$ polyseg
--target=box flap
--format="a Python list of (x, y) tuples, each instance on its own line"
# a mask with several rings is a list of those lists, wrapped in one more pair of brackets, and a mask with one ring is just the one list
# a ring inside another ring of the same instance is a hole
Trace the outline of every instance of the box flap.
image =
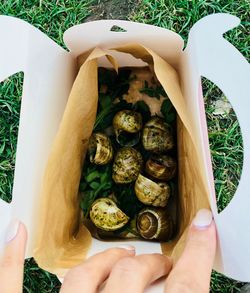
[(75, 76), (75, 62), (72, 56), (36, 28), (25, 22), (16, 18), (5, 16), (0, 16), (0, 36), (1, 40), (0, 53), (0, 81), (17, 72), (24, 71), (24, 81), (19, 129), (12, 202), (8, 205), (0, 199), (0, 216), (1, 220), (0, 233), (0, 246), (2, 246), (6, 228), (9, 223), (10, 218), (18, 218), (26, 224), (29, 234), (27, 257), (31, 256), (34, 231), (33, 231), (35, 215), (39, 209), (37, 197), (39, 196), (42, 176), (47, 159), (50, 147), (55, 135), (64, 110), (65, 105)]
[[(150, 25), (121, 20), (100, 20), (73, 26), (64, 33), (64, 41), (66, 45), (75, 56), (77, 56), (84, 52), (96, 47), (100, 47), (106, 49), (120, 46), (124, 44), (133, 43), (138, 43), (152, 49), (159, 55), (166, 59), (171, 65), (176, 66), (179, 62), (179, 58), (184, 45), (183, 39), (177, 34), (169, 30)], [(116, 58), (120, 66), (129, 66), (146, 65), (143, 62), (139, 63), (133, 58), (128, 59), (128, 55), (123, 62), (122, 53), (112, 52), (112, 55)], [(123, 32), (112, 31), (112, 27), (118, 27), (124, 30)], [(103, 62), (102, 66), (109, 66), (108, 62)], [(159, 39), (162, 42), (159, 44)]]
[(247, 230), (250, 223), (250, 215), (249, 211), (250, 201), (249, 187), (248, 185), (250, 178), (250, 146), (249, 133), (250, 125), (249, 112), (250, 102), (249, 98), (250, 86), (249, 82), (250, 72), (250, 67), (248, 63), (236, 48), (223, 37), (223, 33), (239, 25), (240, 21), (237, 17), (227, 14), (220, 13), (207, 16), (196, 23), (190, 31), (188, 43), (185, 53), (185, 57), (183, 61), (186, 78), (184, 82), (184, 89), (187, 90), (186, 84), (189, 83), (189, 89), (192, 89), (188, 93), (195, 97), (193, 106), (194, 111), (198, 111), (199, 107), (203, 107), (203, 99), (200, 84), (200, 77), (202, 76), (207, 78), (219, 87), (230, 101), (237, 116), (241, 129), (244, 147), (244, 159), (241, 178), (236, 192), (233, 198), (224, 211), (218, 214), (217, 210), (211, 163), (207, 133), (206, 120), (205, 115), (201, 115), (198, 126), (195, 130), (198, 136), (202, 137), (200, 147), (206, 168), (207, 178), (210, 190), (210, 201), (218, 231), (219, 246), (215, 265), (215, 269), (223, 273), (232, 278), (244, 281), (250, 281), (250, 235)]

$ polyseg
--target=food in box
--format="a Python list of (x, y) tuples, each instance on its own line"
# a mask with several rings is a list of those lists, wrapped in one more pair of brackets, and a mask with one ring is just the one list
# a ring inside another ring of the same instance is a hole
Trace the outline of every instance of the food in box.
[(80, 185), (81, 201), (80, 205), (84, 213), (84, 223), (91, 229), (93, 237), (104, 238), (138, 238), (152, 240), (170, 241), (173, 236), (178, 216), (167, 207), (170, 196), (173, 203), (177, 201), (177, 179), (173, 177), (177, 174), (176, 149), (176, 112), (170, 100), (154, 74), (147, 66), (143, 68), (121, 68), (117, 74), (114, 70), (99, 68), (98, 73), (98, 86), (99, 92), (97, 117), (89, 143)]

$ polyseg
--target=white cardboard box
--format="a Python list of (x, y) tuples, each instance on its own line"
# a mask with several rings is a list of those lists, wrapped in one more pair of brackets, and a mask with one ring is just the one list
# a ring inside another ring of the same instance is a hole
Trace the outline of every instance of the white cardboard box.
[[(179, 70), (182, 83), (186, 107), (193, 115), (193, 131), (200, 140), (199, 148), (202, 154), (206, 170), (207, 183), (210, 188), (210, 202), (217, 228), (219, 244), (214, 268), (229, 277), (242, 281), (250, 281), (250, 190), (249, 186), (250, 174), (250, 141), (249, 137), (250, 121), (249, 115), (250, 101), (250, 67), (248, 63), (235, 47), (223, 38), (223, 33), (239, 25), (240, 21), (237, 17), (227, 14), (214, 14), (203, 18), (194, 25), (190, 32), (187, 46), (183, 52), (184, 42), (178, 34), (159, 27), (119, 20), (101, 20), (75, 26), (66, 31), (64, 35), (64, 41), (70, 52), (63, 49), (41, 32), (26, 22), (12, 17), (0, 16), (0, 36), (2, 41), (0, 48), (0, 81), (20, 71), (24, 72), (24, 81), (20, 119), (12, 203), (8, 204), (0, 199), (0, 251), (4, 244), (4, 238), (8, 224), (14, 218), (18, 218), (26, 224), (29, 234), (28, 248), (26, 257), (32, 257), (34, 228), (33, 221), (39, 208), (37, 198), (41, 188), (42, 177), (51, 146), (61, 120), (70, 90), (77, 72), (76, 57), (81, 53), (97, 46), (104, 48), (108, 48), (134, 42), (139, 43), (153, 50)], [(228, 98), (234, 109), (240, 123), (244, 147), (244, 159), (242, 173), (238, 188), (232, 200), (223, 212), (218, 214), (217, 209), (203, 100), (200, 81), (201, 76), (206, 77), (218, 86)], [(137, 241), (136, 245), (137, 253), (161, 252), (160, 244)], [(117, 244), (110, 242), (101, 242), (94, 239), (89, 255)], [(118, 53), (117, 58), (120, 66), (139, 65), (132, 57), (125, 60)], [(110, 30), (114, 24), (123, 28), (127, 32), (114, 32)], [(163, 288), (159, 285), (150, 288), (148, 292), (160, 292)]]

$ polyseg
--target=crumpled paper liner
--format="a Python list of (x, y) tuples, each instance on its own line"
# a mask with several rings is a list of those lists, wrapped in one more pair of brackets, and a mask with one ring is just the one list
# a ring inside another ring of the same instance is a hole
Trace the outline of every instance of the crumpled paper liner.
[(73, 85), (61, 123), (50, 153), (44, 176), (40, 202), (40, 212), (38, 219), (35, 242), (34, 257), (40, 267), (53, 273), (62, 274), (68, 269), (83, 261), (91, 245), (92, 236), (88, 230), (82, 223), (82, 218), (79, 206), (79, 196), (78, 189), (89, 138), (92, 132), (96, 117), (98, 97), (98, 86), (97, 75), (98, 65), (97, 60), (105, 55), (114, 68), (118, 71), (118, 65), (112, 55), (112, 50), (130, 54), (141, 59), (153, 68), (157, 77), (177, 111), (178, 115), (177, 124), (179, 184), (179, 197), (178, 202), (179, 220), (179, 233), (173, 241), (161, 244), (163, 254), (172, 256), (175, 262), (182, 251), (185, 240), (188, 225), (198, 209), (208, 207), (208, 192), (201, 157), (195, 143), (197, 139), (192, 131), (191, 115), (186, 110), (185, 104), (181, 90), (179, 76), (175, 69), (153, 51), (140, 45), (135, 44), (124, 46), (107, 51), (97, 48), (80, 56), (78, 60), (80, 67), (78, 74)]

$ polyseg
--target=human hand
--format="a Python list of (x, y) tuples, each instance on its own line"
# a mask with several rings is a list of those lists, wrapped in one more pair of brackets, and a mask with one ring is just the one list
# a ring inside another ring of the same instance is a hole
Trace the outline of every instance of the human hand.
[[(182, 255), (177, 263), (171, 271), (172, 263), (170, 259), (160, 254), (151, 254), (135, 256), (135, 251), (132, 246), (127, 246), (109, 249), (90, 258), (82, 264), (70, 270), (66, 276), (60, 292), (63, 293), (84, 292), (89, 293), (96, 292), (106, 279), (104, 290), (105, 293), (114, 292), (137, 292), (143, 292), (148, 285), (163, 276), (169, 275), (166, 281), (165, 292), (195, 292), (209, 292), (210, 277), (215, 253), (216, 243), (216, 232), (214, 223), (210, 212), (206, 210), (202, 210), (196, 217), (191, 225), (185, 249)], [(23, 267), (27, 234), (24, 225), (15, 223), (14, 227), (8, 235), (6, 247), (0, 262), (0, 292), (15, 293), (22, 292)]]
[(200, 210), (191, 224), (185, 248), (181, 257), (171, 271), (172, 263), (170, 259), (160, 254), (135, 255), (133, 247), (129, 246), (122, 248), (113, 248), (97, 254), (88, 259), (86, 262), (70, 270), (66, 276), (60, 292), (62, 293), (84, 292), (89, 293), (96, 292), (106, 279), (106, 282), (103, 291), (105, 293), (119, 292), (120, 293), (126, 292), (137, 293), (143, 292), (148, 285), (161, 277), (165, 276), (170, 272), (165, 284), (165, 293), (184, 293), (188, 292), (197, 293), (209, 292), (210, 279), (216, 248), (216, 231), (211, 212), (207, 210)]

